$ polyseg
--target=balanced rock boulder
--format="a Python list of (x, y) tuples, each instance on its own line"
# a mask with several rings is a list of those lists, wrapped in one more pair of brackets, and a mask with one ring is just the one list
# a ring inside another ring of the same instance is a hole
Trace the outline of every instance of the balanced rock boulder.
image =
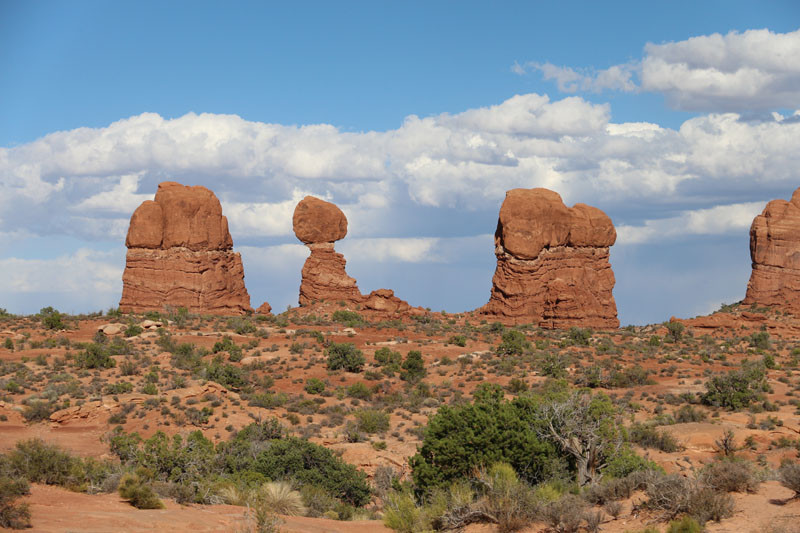
[(293, 229), (298, 239), (308, 246), (311, 252), (302, 269), (302, 277), (299, 300), (300, 306), (307, 306), (321, 300), (340, 301), (351, 304), (360, 304), (363, 300), (363, 296), (357, 286), (356, 280), (347, 275), (345, 270), (346, 262), (343, 255), (335, 251), (334, 242), (343, 238), (347, 232), (347, 220), (345, 215), (335, 204), (321, 200), (312, 196), (307, 196), (296, 205), (293, 217)]
[(184, 307), (191, 312), (224, 315), (237, 315), (252, 311), (249, 296), (244, 284), (244, 273), (240, 255), (232, 251), (233, 245), (226, 218), (222, 213), (221, 204), (213, 192), (202, 186), (186, 186), (173, 182), (164, 182), (159, 185), (154, 201), (144, 201), (132, 215), (126, 242), (127, 249), (126, 266), (123, 276), (123, 292), (119, 307), (126, 312), (162, 311), (167, 307)]
[(794, 313), (800, 312), (800, 188), (794, 192), (790, 202), (780, 199), (769, 202), (761, 214), (755, 217), (750, 229), (750, 251), (752, 263), (752, 271), (743, 303), (748, 305), (775, 306)]
[(583, 204), (568, 208), (557, 193), (543, 188), (530, 189), (515, 189), (508, 191), (501, 207), (495, 237), (495, 252), (497, 263), (489, 302), (477, 311), (506, 323), (530, 323), (547, 328), (589, 327), (614, 328), (619, 326), (615, 301), (612, 294), (615, 280), (609, 261), (609, 248), (616, 241), (616, 233), (610, 218), (599, 209)]

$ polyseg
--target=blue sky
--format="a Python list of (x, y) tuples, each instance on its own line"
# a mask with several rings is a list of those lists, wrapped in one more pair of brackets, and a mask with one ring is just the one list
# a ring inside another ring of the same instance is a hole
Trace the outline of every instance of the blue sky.
[(608, 212), (620, 234), (611, 255), (621, 322), (644, 323), (704, 313), (743, 296), (749, 272), (747, 228), (769, 198), (788, 197), (800, 184), (800, 128), (795, 110), (800, 109), (800, 6), (794, 2), (496, 2), (229, 2), (0, 2), (0, 269), (0, 306), (16, 312), (34, 312), (46, 304), (77, 312), (110, 307), (119, 300), (124, 234), (131, 211), (165, 179), (209, 186), (221, 197), (237, 249), (243, 254), (247, 285), (255, 307), (266, 298), (277, 310), (296, 302), (300, 268), (307, 252), (293, 236), (287, 218), (301, 194), (315, 194), (340, 204), (350, 218), (350, 236), (337, 245), (363, 292), (385, 285), (412, 303), (455, 312), (477, 307), (487, 300), (494, 266), (491, 237), (505, 189), (546, 185), (560, 193), (569, 205), (582, 200)]

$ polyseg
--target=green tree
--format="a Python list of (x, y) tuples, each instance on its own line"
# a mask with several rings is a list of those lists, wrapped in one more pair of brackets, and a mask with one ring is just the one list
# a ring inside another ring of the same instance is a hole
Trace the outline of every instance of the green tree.
[(412, 382), (416, 382), (423, 378), (426, 374), (426, 371), (424, 367), (424, 363), (421, 352), (416, 350), (408, 351), (408, 353), (405, 360), (402, 365), (403, 371), (401, 378), (406, 381)]
[(343, 369), (350, 372), (361, 372), (366, 361), (361, 351), (355, 348), (355, 345), (351, 343), (332, 343), (326, 350), (326, 354), (328, 358), (327, 365), (330, 370), (334, 370)]

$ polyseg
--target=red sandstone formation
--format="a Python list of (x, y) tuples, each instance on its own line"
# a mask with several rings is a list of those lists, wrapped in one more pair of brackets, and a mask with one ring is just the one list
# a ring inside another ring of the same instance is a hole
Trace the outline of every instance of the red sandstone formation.
[(344, 256), (334, 250), (334, 241), (344, 238), (347, 232), (347, 220), (344, 214), (336, 205), (307, 195), (296, 207), (293, 217), (293, 226), (296, 236), (310, 248), (311, 254), (303, 265), (299, 300), (300, 306), (308, 306), (321, 301), (343, 302), (353, 305), (362, 305), (365, 310), (383, 314), (417, 314), (419, 309), (413, 308), (406, 302), (397, 298), (391, 290), (385, 289), (376, 290), (365, 296), (358, 289), (356, 280), (346, 274), (346, 262)]
[(615, 242), (616, 232), (610, 219), (599, 209), (583, 204), (577, 204), (572, 208), (566, 207), (558, 194), (546, 188), (509, 190), (501, 207), (495, 238), (495, 253), (498, 261), (489, 302), (477, 311), (508, 323), (532, 323), (544, 328), (565, 328), (574, 326), (604, 328), (619, 327), (615, 301), (612, 294), (615, 280), (609, 261), (609, 247)]
[(244, 274), (240, 255), (232, 251), (233, 243), (220, 203), (213, 192), (201, 186), (191, 187), (172, 182), (164, 182), (159, 185), (154, 201), (144, 201), (132, 215), (126, 242), (128, 248), (120, 308), (127, 312), (163, 311), (165, 307), (186, 307), (190, 312), (226, 315), (252, 311), (244, 281)]
[(748, 285), (746, 296), (743, 303), (764, 306), (776, 306), (794, 313), (800, 312), (800, 189), (796, 189), (790, 202), (780, 199), (769, 202), (761, 214), (754, 218), (750, 231), (750, 250), (752, 262), (752, 272)]

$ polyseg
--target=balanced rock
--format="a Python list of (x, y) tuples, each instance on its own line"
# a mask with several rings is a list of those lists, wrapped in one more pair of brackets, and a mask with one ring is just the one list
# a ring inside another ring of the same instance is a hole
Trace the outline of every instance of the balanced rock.
[(615, 280), (609, 261), (609, 247), (615, 243), (616, 233), (610, 218), (599, 209), (583, 204), (568, 208), (557, 193), (546, 189), (515, 189), (508, 191), (501, 207), (495, 237), (495, 252), (497, 263), (490, 299), (478, 312), (508, 323), (532, 323), (545, 328), (591, 327), (614, 328), (619, 326), (615, 301), (612, 294)]
[(346, 262), (344, 256), (334, 250), (334, 241), (344, 238), (347, 232), (347, 220), (345, 215), (336, 205), (311, 196), (307, 196), (296, 205), (293, 217), (293, 227), (296, 236), (310, 248), (311, 253), (303, 266), (299, 300), (300, 306), (307, 306), (320, 300), (341, 301), (352, 304), (361, 303), (364, 298), (357, 286), (356, 280), (347, 275), (345, 268)]
[(800, 312), (800, 189), (796, 189), (790, 202), (780, 199), (769, 202), (761, 214), (755, 217), (750, 229), (750, 251), (752, 263), (752, 272), (743, 304), (766, 306), (776, 306), (795, 313)]
[(237, 315), (252, 311), (249, 296), (244, 284), (244, 273), (240, 255), (232, 251), (233, 242), (219, 201), (213, 192), (201, 186), (186, 186), (173, 182), (164, 182), (159, 185), (154, 201), (144, 201), (132, 215), (126, 242), (127, 249), (126, 266), (123, 276), (123, 292), (119, 307), (126, 312), (162, 311), (165, 307), (184, 307), (191, 312), (224, 315)]

